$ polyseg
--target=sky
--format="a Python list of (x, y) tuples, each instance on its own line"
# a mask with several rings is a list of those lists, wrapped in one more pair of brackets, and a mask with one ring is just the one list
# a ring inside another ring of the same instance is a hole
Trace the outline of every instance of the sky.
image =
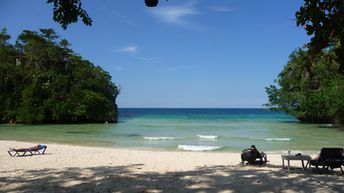
[(258, 108), (269, 101), (264, 88), (272, 84), (287, 62), (289, 54), (294, 50), (308, 42), (309, 38), (302, 27), (296, 27), (295, 13), (304, 3), (300, 0), (225, 0), (160, 0), (157, 7), (149, 8), (145, 6), (144, 1), (108, 0), (101, 1), (83, 0), (83, 6), (93, 20), (92, 27), (86, 26), (81, 22), (69, 25), (66, 30), (52, 20), (53, 6), (44, 0), (23, 1), (19, 0), (0, 0), (0, 28), (6, 28), (14, 41), (23, 30), (32, 30), (37, 31), (41, 28), (53, 28), (63, 38), (67, 39), (72, 45), (72, 49), (86, 59), (108, 71), (112, 77), (113, 82), (120, 86), (121, 92), (117, 99), (118, 107), (185, 108)]

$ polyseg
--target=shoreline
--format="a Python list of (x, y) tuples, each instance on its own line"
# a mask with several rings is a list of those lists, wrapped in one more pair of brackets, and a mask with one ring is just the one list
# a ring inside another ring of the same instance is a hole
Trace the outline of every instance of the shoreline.
[[(4, 139), (0, 139), (0, 141), (14, 142), (19, 143), (26, 143), (35, 145), (41, 143), (55, 145), (77, 146), (82, 147), (104, 148), (109, 149), (135, 150), (138, 151), (148, 151), (169, 152), (183, 152), (204, 153), (226, 153), (241, 154), (241, 151), (222, 150), (226, 148), (227, 147), (222, 147), (218, 149), (210, 150), (195, 151), (191, 150), (185, 150), (176, 148), (176, 149), (157, 148), (155, 147), (134, 147), (126, 146), (128, 147), (111, 145), (89, 144), (74, 144), (70, 143), (54, 142), (41, 140), (33, 141), (20, 140)], [(299, 153), (308, 154), (312, 156), (312, 157), (317, 155), (320, 151), (312, 150), (295, 150), (291, 149), (292, 154), (293, 153)], [(268, 154), (277, 155), (285, 154), (289, 151), (287, 150), (283, 150), (263, 151), (265, 150), (258, 147), (259, 150), (264, 152)], [(246, 147), (249, 148), (249, 145)]]
[(312, 170), (302, 172), (300, 162), (296, 161), (291, 162), (292, 170), (282, 169), (280, 155), (268, 154), (269, 162), (265, 165), (259, 166), (241, 165), (240, 153), (216, 152), (196, 152), (176, 151), (178, 152), (151, 150), (138, 150), (123, 148), (90, 147), (60, 144), (47, 144), (46, 154), (21, 157), (12, 157), (7, 154), (8, 147), (30, 147), (36, 143), (0, 140), (0, 192), (105, 192), (300, 192), (344, 192), (344, 175), (337, 169), (333, 172), (320, 175)]

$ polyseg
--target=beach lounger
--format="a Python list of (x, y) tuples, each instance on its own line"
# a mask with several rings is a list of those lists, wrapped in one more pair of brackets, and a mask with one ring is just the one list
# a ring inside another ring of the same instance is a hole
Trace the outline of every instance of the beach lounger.
[(322, 148), (319, 157), (316, 159), (310, 160), (309, 164), (315, 166), (318, 171), (320, 171), (318, 166), (322, 166), (322, 168), (331, 169), (340, 168), (342, 173), (344, 174), (344, 172), (342, 166), (344, 166), (344, 157), (343, 152), (344, 154), (343, 148)]
[(20, 148), (18, 149), (14, 148), (10, 148), (10, 150), (8, 152), (9, 155), (13, 157), (16, 156), (20, 157), (28, 155), (30, 156), (35, 155), (39, 155), (44, 154), (46, 149), (47, 149), (47, 146), (43, 144), (39, 144), (33, 147), (27, 148)]
[[(249, 149), (244, 149), (243, 151), (242, 149), (241, 159), (243, 164), (246, 160), (249, 164), (262, 164), (267, 162), (267, 155), (263, 152), (253, 151), (255, 150)], [(258, 158), (258, 162), (257, 160)]]

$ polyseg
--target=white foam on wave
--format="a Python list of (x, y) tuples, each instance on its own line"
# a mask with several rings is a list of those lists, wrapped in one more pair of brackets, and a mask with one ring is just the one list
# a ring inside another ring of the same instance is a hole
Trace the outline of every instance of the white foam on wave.
[(214, 135), (197, 135), (199, 138), (204, 139), (215, 139), (219, 137), (215, 135)]
[(270, 141), (289, 141), (293, 138), (266, 138), (263, 140)]
[(222, 146), (207, 146), (191, 145), (178, 145), (178, 149), (184, 150), (187, 151), (211, 151), (216, 150), (222, 148)]
[(146, 140), (173, 140), (177, 138), (171, 137), (142, 137)]

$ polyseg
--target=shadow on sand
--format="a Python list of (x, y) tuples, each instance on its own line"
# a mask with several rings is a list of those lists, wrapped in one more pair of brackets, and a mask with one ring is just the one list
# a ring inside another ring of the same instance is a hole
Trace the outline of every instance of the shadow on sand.
[[(258, 167), (246, 166), (224, 166), (200, 167), (191, 171), (171, 172), (162, 174), (153, 172), (139, 172), (145, 166), (142, 164), (133, 165), (110, 167), (72, 168), (31, 170), (19, 170), (7, 172), (1, 172), (3, 177), (0, 178), (0, 192), (105, 192), (121, 192), (125, 193), (142, 192), (232, 192), (236, 193), (243, 192), (282, 192), (286, 191), (297, 192), (344, 192), (344, 176), (336, 172), (332, 172), (327, 174), (319, 175), (314, 172), (306, 173), (296, 170), (289, 172), (273, 166), (262, 166)], [(5, 177), (3, 176), (15, 176), (16, 177)]]

